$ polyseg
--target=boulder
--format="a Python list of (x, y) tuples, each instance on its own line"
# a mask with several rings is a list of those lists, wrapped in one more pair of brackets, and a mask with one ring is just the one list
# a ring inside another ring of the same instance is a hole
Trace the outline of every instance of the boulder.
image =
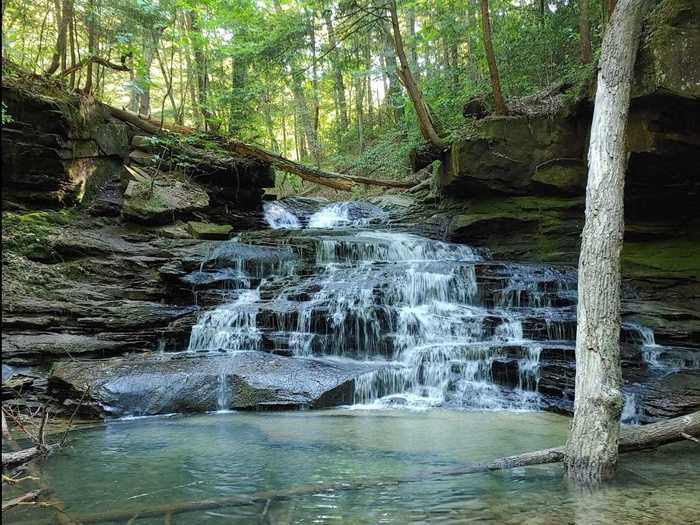
[(377, 368), (373, 366), (342, 363), (313, 359), (283, 357), (255, 351), (249, 351), (217, 356), (194, 356), (185, 353), (173, 356), (134, 357), (95, 361), (67, 361), (56, 365), (49, 379), (49, 388), (60, 399), (80, 399), (89, 387), (89, 405), (99, 405), (104, 415), (120, 416), (129, 415), (149, 415), (179, 412), (196, 412), (229, 409), (320, 408), (352, 403), (354, 387), (354, 379)]
[(133, 180), (129, 182), (124, 195), (124, 203), (122, 209), (123, 218), (136, 222), (157, 225), (164, 225), (174, 222), (176, 218), (198, 210), (205, 210), (209, 205), (209, 197), (206, 191), (200, 186), (190, 181), (172, 176), (161, 180), (151, 181), (146, 180), (140, 181)]

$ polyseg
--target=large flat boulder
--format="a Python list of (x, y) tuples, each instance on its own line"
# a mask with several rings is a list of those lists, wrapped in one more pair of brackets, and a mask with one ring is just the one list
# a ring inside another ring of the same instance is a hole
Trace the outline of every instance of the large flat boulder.
[(60, 399), (80, 399), (89, 387), (89, 400), (85, 407), (94, 407), (94, 413), (113, 416), (136, 415), (151, 415), (178, 412), (200, 412), (221, 409), (241, 409), (320, 408), (353, 403), (354, 378), (376, 369), (378, 365), (352, 364), (327, 360), (283, 357), (256, 351), (248, 351), (218, 356), (183, 354), (122, 358), (94, 361), (66, 361), (56, 365), (49, 380), (52, 392)]

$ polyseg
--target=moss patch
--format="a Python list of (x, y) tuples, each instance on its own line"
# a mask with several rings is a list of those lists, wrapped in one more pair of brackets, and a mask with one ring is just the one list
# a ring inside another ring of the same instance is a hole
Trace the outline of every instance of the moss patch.
[(671, 239), (654, 242), (626, 242), (623, 247), (622, 261), (625, 274), (638, 277), (685, 278), (700, 280), (700, 239)]
[(77, 211), (70, 209), (51, 211), (40, 211), (28, 213), (2, 212), (2, 241), (3, 255), (6, 251), (14, 254), (32, 259), (49, 259), (52, 250), (49, 237), (59, 228), (72, 223), (77, 218)]

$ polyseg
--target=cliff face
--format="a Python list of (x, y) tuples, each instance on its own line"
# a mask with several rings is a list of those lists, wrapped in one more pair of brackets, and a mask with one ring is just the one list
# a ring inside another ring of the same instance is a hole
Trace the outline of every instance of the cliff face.
[[(162, 330), (188, 333), (195, 313), (191, 291), (173, 291), (162, 285), (160, 267), (208, 249), (204, 239), (228, 237), (258, 224), (264, 188), (273, 185), (273, 173), (268, 165), (200, 149), (173, 135), (166, 140), (155, 139), (111, 116), (109, 110), (91, 98), (69, 94), (35, 79), (27, 82), (3, 78), (3, 100), (13, 121), (2, 129), (2, 247), (2, 341), (3, 365), (18, 366), (21, 373), (12, 378), (7, 392), (3, 367), (3, 402), (34, 403), (46, 401), (45, 378), (52, 363), (69, 357), (103, 357), (154, 350)], [(20, 390), (24, 399), (9, 401)], [(56, 406), (57, 412), (71, 407)]]

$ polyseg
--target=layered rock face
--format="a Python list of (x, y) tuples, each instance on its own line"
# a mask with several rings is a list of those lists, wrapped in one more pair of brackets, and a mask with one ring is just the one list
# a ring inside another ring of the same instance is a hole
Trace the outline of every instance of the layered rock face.
[[(20, 406), (37, 406), (46, 401), (45, 380), (52, 363), (66, 359), (106, 358), (132, 352), (148, 352), (157, 348), (160, 330), (177, 320), (190, 318), (197, 309), (189, 290), (182, 296), (163, 289), (159, 268), (169, 262), (199, 255), (208, 248), (200, 238), (227, 238), (259, 223), (264, 188), (273, 184), (271, 167), (241, 159), (202, 153), (191, 146), (186, 150), (174, 143), (166, 149), (127, 124), (112, 118), (105, 107), (88, 98), (71, 95), (41, 84), (25, 86), (3, 80), (3, 100), (13, 121), (2, 131), (3, 232), (3, 287), (2, 320), (3, 380), (10, 374), (10, 388), (2, 392)], [(71, 408), (56, 406), (54, 413)]]
[(59, 99), (28, 94), (22, 88), (3, 84), (2, 98), (13, 121), (2, 129), (2, 175), (3, 201), (4, 205), (19, 204), (36, 208), (49, 206), (76, 205), (97, 192), (112, 179), (119, 177), (123, 162), (130, 151), (126, 125), (111, 118), (109, 112), (93, 100), (64, 94)]

